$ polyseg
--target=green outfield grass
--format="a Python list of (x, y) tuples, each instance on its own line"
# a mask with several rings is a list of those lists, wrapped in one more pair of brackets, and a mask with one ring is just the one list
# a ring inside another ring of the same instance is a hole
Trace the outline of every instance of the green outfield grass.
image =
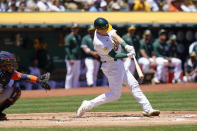
[[(51, 112), (76, 112), (82, 101), (82, 100), (87, 99), (91, 99), (95, 97), (95, 95), (89, 95), (87, 96), (76, 96), (64, 97), (42, 98), (31, 98), (21, 99), (17, 101), (14, 105), (6, 110), (6, 113), (30, 113)], [(164, 110), (197, 110), (197, 90), (186, 90), (182, 91), (175, 91), (161, 92), (157, 92), (145, 93), (148, 98), (155, 109)], [(117, 101), (110, 103), (105, 104), (98, 107), (92, 110), (93, 111), (103, 111), (107, 112), (120, 111), (142, 111), (141, 107), (137, 104), (132, 95), (128, 94), (129, 93), (124, 93), (121, 97), (121, 99)]]
[(3, 131), (196, 131), (197, 129), (197, 125), (188, 125), (186, 126), (182, 125), (180, 126), (160, 126), (144, 127), (98, 127), (94, 128), (96, 127), (82, 128), (39, 128), (35, 129), (31, 128), (0, 128), (0, 131), (2, 130)]

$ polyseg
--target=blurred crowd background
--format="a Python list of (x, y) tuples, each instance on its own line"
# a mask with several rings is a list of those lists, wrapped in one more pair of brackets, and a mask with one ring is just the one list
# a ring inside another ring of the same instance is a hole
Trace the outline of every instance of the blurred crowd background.
[(180, 11), (187, 12), (196, 12), (197, 10), (197, 0), (0, 0), (0, 12), (28, 12), (43, 11), (50, 12), (77, 11), (88, 11), (93, 12), (114, 11), (129, 11), (127, 12), (134, 11), (147, 11), (147, 12), (151, 11), (155, 12), (160, 11), (169, 11), (176, 12)]

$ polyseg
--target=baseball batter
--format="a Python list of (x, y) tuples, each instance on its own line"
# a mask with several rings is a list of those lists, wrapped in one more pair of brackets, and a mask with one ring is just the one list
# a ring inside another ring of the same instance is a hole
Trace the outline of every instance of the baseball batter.
[[(84, 100), (79, 108), (77, 112), (77, 116), (80, 117), (87, 111), (88, 111), (95, 107), (105, 103), (114, 101), (120, 98), (121, 94), (122, 87), (123, 81), (127, 84), (138, 103), (142, 106), (143, 110), (143, 115), (148, 116), (158, 116), (161, 112), (153, 109), (150, 103), (146, 97), (141, 90), (138, 83), (129, 70), (125, 71), (124, 65), (122, 61), (121, 60), (122, 58), (131, 57), (135, 55), (135, 51), (133, 47), (134, 46), (127, 45), (122, 38), (117, 35), (116, 32), (108, 22), (106, 19), (102, 18), (97, 18), (94, 22), (94, 26), (96, 30), (95, 32), (93, 44), (95, 49), (98, 53), (101, 58), (102, 63), (102, 67), (101, 68), (104, 73), (108, 79), (109, 83), (110, 91), (99, 96), (91, 100)], [(128, 52), (127, 54), (123, 53), (121, 53), (121, 46)]]

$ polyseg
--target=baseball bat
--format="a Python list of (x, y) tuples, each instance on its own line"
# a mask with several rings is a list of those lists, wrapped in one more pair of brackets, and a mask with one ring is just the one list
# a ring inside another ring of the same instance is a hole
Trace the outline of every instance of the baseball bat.
[(138, 75), (139, 75), (139, 78), (143, 80), (144, 78), (144, 76), (140, 67), (134, 55), (133, 57), (134, 61)]

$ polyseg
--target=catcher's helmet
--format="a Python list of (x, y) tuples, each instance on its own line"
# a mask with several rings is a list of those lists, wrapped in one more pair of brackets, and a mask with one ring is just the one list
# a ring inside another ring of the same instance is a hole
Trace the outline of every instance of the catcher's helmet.
[(17, 69), (18, 66), (17, 65), (16, 59), (13, 54), (5, 51), (1, 51), (0, 54), (0, 69), (11, 72)]
[(95, 29), (103, 30), (108, 29), (109, 25), (107, 20), (103, 18), (100, 17), (98, 18), (94, 21), (94, 25)]

